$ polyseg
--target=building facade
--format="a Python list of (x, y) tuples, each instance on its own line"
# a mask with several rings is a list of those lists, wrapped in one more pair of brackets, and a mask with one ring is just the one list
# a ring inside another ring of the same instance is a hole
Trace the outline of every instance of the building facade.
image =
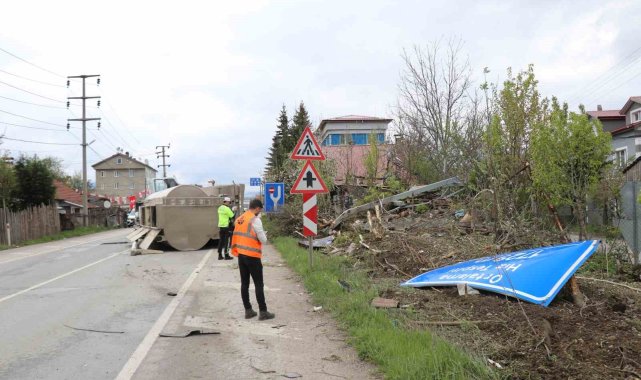
[(392, 119), (364, 116), (350, 115), (336, 118), (322, 120), (316, 132), (321, 142), (321, 148), (328, 160), (332, 160), (335, 164), (336, 174), (333, 182), (337, 185), (351, 185), (362, 186), (366, 184), (370, 175), (365, 164), (367, 156), (370, 152), (372, 143), (376, 143), (378, 152), (376, 171), (374, 180), (375, 184), (382, 184), (386, 173), (390, 147), (386, 139), (387, 128)]
[(141, 193), (147, 194), (153, 191), (157, 170), (147, 164), (137, 160), (126, 152), (115, 154), (108, 158), (93, 165), (96, 177), (96, 193), (110, 197), (120, 197), (137, 196)]
[[(624, 168), (632, 161), (641, 156), (641, 96), (629, 97), (623, 108), (618, 111), (618, 115), (615, 115), (613, 111), (602, 111), (598, 118), (602, 123), (604, 127), (604, 131), (610, 132), (612, 136), (612, 146), (613, 154), (612, 158), (619, 167)], [(591, 118), (595, 111), (591, 111), (587, 113)], [(605, 112), (609, 113), (608, 118), (603, 115)]]

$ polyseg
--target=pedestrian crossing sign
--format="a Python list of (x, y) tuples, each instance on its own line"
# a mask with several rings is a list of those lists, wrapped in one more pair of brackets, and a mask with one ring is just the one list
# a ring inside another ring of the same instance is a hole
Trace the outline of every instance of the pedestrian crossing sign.
[(309, 126), (307, 126), (303, 132), (291, 155), (291, 159), (297, 160), (325, 160), (325, 157)]

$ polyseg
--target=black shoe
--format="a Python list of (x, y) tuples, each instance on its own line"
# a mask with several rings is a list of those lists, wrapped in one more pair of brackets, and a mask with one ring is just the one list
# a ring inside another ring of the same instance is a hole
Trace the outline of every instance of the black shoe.
[(223, 258), (222, 254), (219, 253), (218, 258), (218, 260), (223, 260)]
[(225, 255), (224, 260), (233, 260), (233, 257), (229, 256), (230, 255)]
[(245, 312), (245, 319), (250, 319), (256, 316), (258, 314), (252, 309), (246, 309)]
[(260, 311), (259, 318), (259, 320), (267, 320), (275, 318), (275, 314), (267, 311)]

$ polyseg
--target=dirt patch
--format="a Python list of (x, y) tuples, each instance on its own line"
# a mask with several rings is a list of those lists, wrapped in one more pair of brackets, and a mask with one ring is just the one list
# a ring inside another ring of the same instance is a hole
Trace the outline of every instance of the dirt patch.
[[(556, 232), (537, 229), (519, 231), (519, 235), (504, 240), (497, 246), (494, 236), (486, 225), (462, 226), (454, 208), (443, 202), (420, 213), (412, 212), (400, 217), (390, 214), (382, 216), (387, 229), (384, 236), (378, 239), (367, 231), (367, 222), (363, 221), (343, 227), (343, 231), (329, 251), (335, 254), (345, 254), (351, 244), (350, 254), (370, 270), (372, 280), (381, 288), (380, 297), (398, 299), (405, 308), (394, 311), (410, 328), (428, 329), (467, 350), (492, 360), (502, 367), (501, 371), (513, 378), (608, 379), (641, 379), (641, 293), (612, 284), (579, 280), (580, 287), (588, 301), (585, 307), (579, 308), (572, 303), (570, 295), (562, 291), (547, 308), (488, 292), (477, 295), (459, 296), (455, 288), (410, 289), (400, 288), (398, 283), (428, 270), (470, 259), (505, 252), (560, 243)], [(629, 270), (621, 272), (621, 277), (609, 277), (611, 281), (634, 279)], [(641, 288), (641, 283), (637, 282), (628, 282), (632, 287)]]

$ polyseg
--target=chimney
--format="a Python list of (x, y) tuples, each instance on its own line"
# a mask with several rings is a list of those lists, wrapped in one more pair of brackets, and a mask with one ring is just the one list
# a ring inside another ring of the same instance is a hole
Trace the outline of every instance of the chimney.
[(125, 152), (125, 154), (128, 158), (129, 156), (129, 152), (127, 152), (129, 151)]
[(597, 105), (597, 111), (602, 111), (602, 105)]

